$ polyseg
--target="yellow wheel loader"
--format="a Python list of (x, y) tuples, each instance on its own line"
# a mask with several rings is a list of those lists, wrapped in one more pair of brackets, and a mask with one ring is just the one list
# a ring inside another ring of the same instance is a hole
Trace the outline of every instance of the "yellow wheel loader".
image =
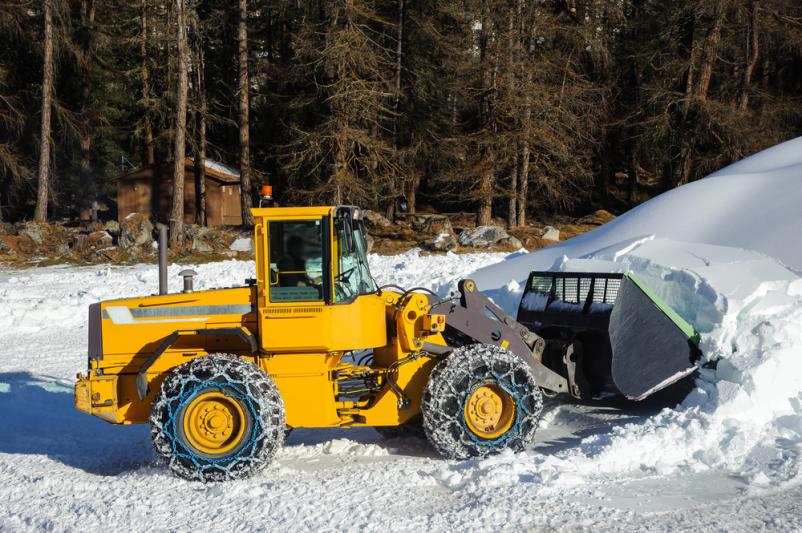
[(469, 279), (459, 283), (459, 296), (443, 299), (423, 288), (378, 287), (369, 271), (366, 254), (366, 232), (359, 207), (341, 206), (300, 208), (259, 208), (253, 210), (256, 277), (240, 287), (193, 291), (192, 271), (184, 271), (184, 292), (166, 295), (166, 255), (161, 237), (159, 295), (100, 302), (89, 306), (88, 373), (79, 375), (75, 387), (76, 408), (114, 424), (150, 423), (154, 449), (178, 476), (207, 482), (247, 477), (268, 463), (283, 443), (285, 432), (293, 428), (374, 426), (385, 435), (422, 430), (435, 449), (445, 457), (462, 459), (490, 454), (506, 449), (521, 450), (532, 444), (541, 409), (543, 393), (570, 393), (575, 386), (564, 367), (552, 369), (543, 364), (545, 341), (498, 308)]

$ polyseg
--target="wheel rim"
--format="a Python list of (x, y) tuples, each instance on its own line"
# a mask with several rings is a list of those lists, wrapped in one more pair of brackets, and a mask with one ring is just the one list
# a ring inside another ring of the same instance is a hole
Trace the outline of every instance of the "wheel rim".
[(183, 419), (183, 428), (188, 444), (200, 452), (207, 455), (222, 455), (232, 451), (240, 444), (245, 433), (247, 422), (245, 411), (239, 401), (220, 392), (215, 391), (202, 393), (196, 397), (187, 405)]
[(480, 438), (492, 440), (501, 437), (511, 428), (515, 419), (516, 409), (514, 400), (507, 392), (496, 383), (485, 383), (475, 387), (465, 402), (464, 411), (464, 416), (466, 424), (470, 430)]

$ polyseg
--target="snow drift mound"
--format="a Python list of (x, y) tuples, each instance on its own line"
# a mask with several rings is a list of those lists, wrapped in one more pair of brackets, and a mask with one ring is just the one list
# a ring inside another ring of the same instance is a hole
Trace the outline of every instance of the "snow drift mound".
[(665, 474), (680, 469), (695, 471), (723, 468), (757, 484), (780, 484), (802, 479), (802, 278), (802, 207), (802, 137), (763, 151), (699, 181), (658, 196), (594, 231), (543, 250), (514, 257), (502, 263), (479, 270), (472, 278), (511, 313), (516, 310), (522, 285), (531, 270), (603, 271), (634, 271), (671, 306), (702, 333), (702, 349), (707, 360), (718, 360), (717, 367), (702, 370), (695, 389), (676, 410), (667, 410), (645, 422), (618, 427), (610, 434), (589, 436), (571, 455), (571, 462), (580, 472), (643, 471)]
[(570, 257), (592, 256), (598, 250), (649, 237), (733, 247), (757, 251), (773, 257), (796, 271), (802, 271), (802, 251), (800, 231), (802, 216), (802, 136), (768, 149), (729, 166), (703, 179), (659, 195), (612, 221), (588, 233), (535, 252), (480, 270), (473, 277), (484, 291), (498, 289), (512, 280), (523, 281), (531, 269), (549, 270), (562, 255)]

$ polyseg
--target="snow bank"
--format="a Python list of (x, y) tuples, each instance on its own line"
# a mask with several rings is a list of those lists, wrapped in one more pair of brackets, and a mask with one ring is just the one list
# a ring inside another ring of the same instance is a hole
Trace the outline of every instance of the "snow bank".
[(727, 167), (702, 180), (683, 186), (656, 197), (612, 221), (590, 232), (539, 251), (506, 261), (501, 265), (478, 271), (473, 276), (483, 290), (498, 290), (512, 280), (522, 282), (531, 269), (551, 270), (561, 257), (591, 257), (600, 250), (612, 247), (624, 251), (625, 243), (653, 237), (685, 242), (703, 243), (752, 250), (768, 255), (796, 271), (802, 271), (802, 248), (799, 244), (802, 197), (802, 136), (768, 149)]
[(609, 433), (594, 434), (563, 456), (580, 476), (597, 476), (605, 473), (652, 472), (663, 475), (679, 471), (727, 470), (755, 484), (779, 485), (802, 480), (802, 280), (799, 276), (802, 266), (802, 138), (797, 138), (740, 161), (704, 179), (658, 196), (594, 231), (543, 250), (515, 257), (472, 274), (478, 285), (511, 312), (519, 305), (521, 286), (531, 270), (599, 271), (634, 271), (662, 298), (702, 333), (702, 349), (708, 361), (718, 361), (716, 368), (702, 369), (695, 389), (676, 410), (666, 410), (645, 421), (618, 427)]

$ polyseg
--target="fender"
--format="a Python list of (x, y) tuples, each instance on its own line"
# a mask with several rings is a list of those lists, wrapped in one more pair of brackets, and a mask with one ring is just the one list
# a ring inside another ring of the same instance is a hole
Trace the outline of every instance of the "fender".
[(148, 391), (147, 371), (172, 344), (181, 336), (190, 335), (235, 336), (248, 343), (252, 354), (257, 351), (257, 344), (256, 339), (250, 331), (243, 327), (237, 328), (218, 328), (178, 330), (167, 336), (143, 365), (137, 375), (136, 382), (137, 393), (140, 400), (144, 401)]

